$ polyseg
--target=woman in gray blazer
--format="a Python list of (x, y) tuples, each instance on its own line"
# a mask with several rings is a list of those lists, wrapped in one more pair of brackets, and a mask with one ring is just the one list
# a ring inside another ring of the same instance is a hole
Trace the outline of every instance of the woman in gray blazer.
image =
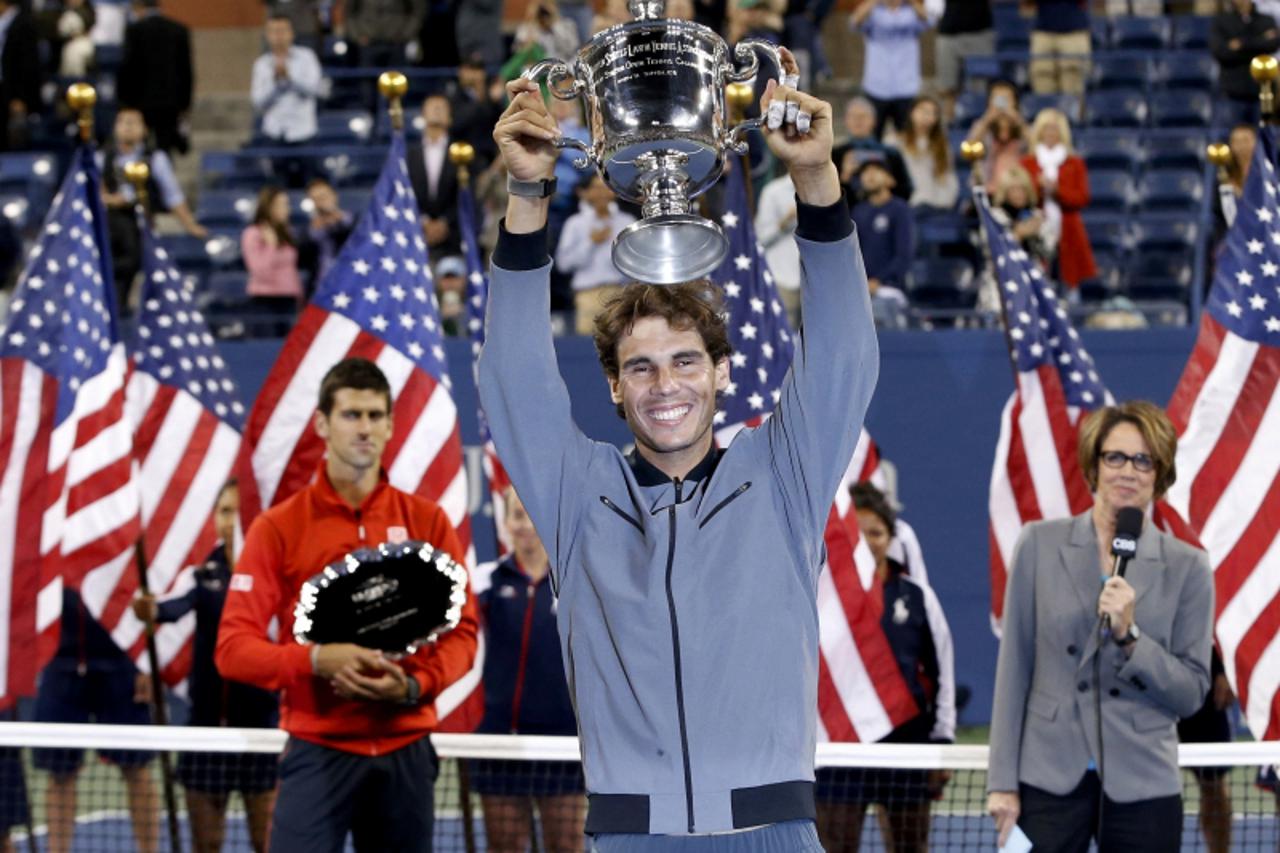
[(1102, 852), (1178, 850), (1182, 826), (1181, 779), (1177, 763), (1176, 721), (1197, 711), (1209, 688), (1213, 606), (1212, 580), (1207, 555), (1146, 523), (1124, 578), (1112, 574), (1111, 548), (1118, 510), (1134, 506), (1147, 513), (1175, 480), (1176, 433), (1166, 414), (1153, 404), (1137, 401), (1098, 410), (1081, 426), (1079, 452), (1080, 467), (1095, 498), (1091, 509), (1072, 518), (1032, 523), (1023, 530), (1008, 578), (993, 709), (988, 777), (988, 809), (996, 821), (1002, 845), (1016, 823), (1039, 851), (1086, 851), (1093, 836)]

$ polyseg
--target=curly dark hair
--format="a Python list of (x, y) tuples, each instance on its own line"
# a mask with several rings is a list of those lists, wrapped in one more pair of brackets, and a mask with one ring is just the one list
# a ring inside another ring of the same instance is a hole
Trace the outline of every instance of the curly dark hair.
[(706, 279), (670, 286), (635, 284), (624, 288), (622, 292), (608, 301), (595, 319), (594, 341), (601, 365), (607, 377), (616, 381), (620, 368), (617, 357), (618, 344), (624, 336), (630, 333), (637, 321), (647, 317), (663, 317), (672, 329), (679, 331), (697, 331), (714, 365), (732, 354), (732, 346), (728, 339), (721, 289)]
[(869, 481), (862, 481), (850, 487), (850, 493), (855, 509), (869, 511), (879, 517), (891, 535), (895, 528), (896, 514), (885, 494)]

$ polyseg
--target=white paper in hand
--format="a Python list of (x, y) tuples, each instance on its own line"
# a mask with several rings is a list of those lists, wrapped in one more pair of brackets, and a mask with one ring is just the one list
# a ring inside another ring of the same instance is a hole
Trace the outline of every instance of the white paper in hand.
[(1032, 850), (1032, 844), (1030, 840), (1020, 827), (1015, 824), (1011, 831), (1005, 844), (999, 848), (999, 853), (1027, 853)]

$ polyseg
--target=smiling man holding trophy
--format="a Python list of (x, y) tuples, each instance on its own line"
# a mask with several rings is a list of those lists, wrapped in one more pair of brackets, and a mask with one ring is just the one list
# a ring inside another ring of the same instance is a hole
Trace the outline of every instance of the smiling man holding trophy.
[[(567, 391), (556, 369), (550, 325), (546, 217), (560, 135), (534, 80), (509, 83), (511, 103), (493, 132), (510, 176), (511, 198), (494, 257), (486, 343), (480, 362), (480, 392), (497, 449), (550, 554), (564, 660), (577, 712), (589, 798), (587, 829), (601, 853), (636, 850), (821, 851), (813, 822), (818, 662), (817, 586), (827, 514), (855, 443), (878, 373), (878, 350), (861, 257), (831, 155), (831, 106), (794, 88), (795, 58), (781, 49), (782, 81), (770, 80), (761, 102), (765, 139), (796, 184), (805, 325), (771, 419), (717, 449), (711, 432), (717, 396), (730, 385), (730, 350), (717, 293), (705, 279), (706, 259), (690, 264), (684, 224), (694, 235), (715, 233), (689, 220), (658, 220), (633, 277), (655, 283), (629, 285), (596, 319), (595, 340), (613, 401), (636, 437), (632, 454), (585, 437), (573, 422)], [(631, 2), (637, 20), (604, 30), (569, 63), (530, 71), (548, 75), (552, 91), (587, 93), (592, 158), (620, 194), (682, 182), (694, 187), (694, 162), (720, 160), (742, 137), (723, 127), (724, 84), (737, 77), (717, 36), (699, 25), (660, 19), (661, 3)], [(696, 139), (687, 104), (706, 104), (710, 133)], [(646, 215), (690, 217), (663, 189), (664, 205)], [(702, 89), (672, 89), (695, 66)], [(621, 140), (608, 134), (617, 127), (632, 129)], [(684, 163), (664, 172), (663, 161)]]

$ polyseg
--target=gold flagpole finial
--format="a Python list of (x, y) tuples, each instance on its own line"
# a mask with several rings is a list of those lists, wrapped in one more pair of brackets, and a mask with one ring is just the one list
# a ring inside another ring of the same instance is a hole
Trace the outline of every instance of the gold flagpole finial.
[(458, 169), (459, 180), (465, 185), (470, 181), (469, 165), (473, 162), (475, 155), (474, 147), (470, 143), (459, 141), (450, 144), (448, 150), (449, 159)]
[(150, 178), (150, 169), (148, 164), (144, 161), (139, 160), (126, 164), (123, 169), (126, 180), (134, 187), (137, 201), (144, 211), (148, 209), (147, 185)]
[(750, 84), (743, 82), (729, 83), (726, 89), (726, 98), (730, 111), (731, 120), (736, 124), (742, 121), (747, 110), (754, 98), (754, 91)]
[(1274, 82), (1280, 73), (1280, 65), (1274, 55), (1264, 54), (1255, 57), (1250, 64), (1250, 73), (1254, 80), (1259, 84), (1260, 90), (1259, 96), (1261, 105), (1262, 119), (1264, 123), (1269, 123), (1273, 120), (1275, 107)]
[(66, 97), (67, 102), (71, 109), (77, 113), (81, 140), (89, 143), (93, 137), (93, 109), (97, 100), (97, 94), (95, 89), (92, 85), (85, 83), (75, 83), (69, 87)]
[(393, 129), (397, 131), (403, 130), (404, 117), (401, 100), (407, 91), (408, 85), (407, 79), (404, 74), (398, 71), (387, 71), (379, 75), (378, 86), (380, 94), (390, 102), (389, 111)]

